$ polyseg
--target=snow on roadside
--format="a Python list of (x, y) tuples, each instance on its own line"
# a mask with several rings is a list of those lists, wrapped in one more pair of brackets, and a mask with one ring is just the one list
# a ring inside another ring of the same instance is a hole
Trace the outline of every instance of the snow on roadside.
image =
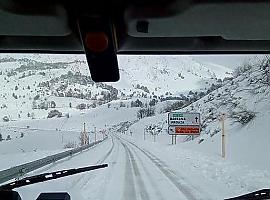
[[(72, 115), (68, 118), (38, 119), (40, 120), (23, 120), (15, 122), (10, 122), (1, 127), (0, 130), (5, 140), (9, 133), (11, 136), (11, 140), (0, 142), (0, 170), (9, 167), (31, 161), (49, 155), (66, 150), (68, 150), (63, 147), (70, 142), (79, 145), (79, 138), (80, 134), (83, 129), (83, 123), (86, 123), (86, 131), (89, 132), (90, 142), (93, 142), (95, 137), (94, 133), (95, 127), (97, 132), (96, 139), (102, 139), (103, 137), (101, 130), (106, 130), (106, 134), (112, 125), (128, 120), (133, 121), (136, 117), (137, 108), (128, 109), (122, 108), (117, 109), (113, 108), (108, 109), (105, 105), (100, 107)], [(21, 137), (21, 133), (25, 133), (23, 137)], [(10, 159), (12, 161), (6, 161)]]
[(250, 192), (261, 189), (270, 187), (270, 170), (259, 170), (251, 168), (246, 165), (242, 165), (236, 162), (221, 158), (220, 156), (208, 154), (184, 147), (181, 145), (174, 145), (174, 146), (163, 143), (156, 142), (156, 143), (151, 140), (144, 141), (135, 137), (124, 135), (120, 135), (123, 137), (154, 154), (168, 165), (172, 169), (185, 177), (190, 183), (198, 186), (211, 193), (213, 190), (213, 194), (218, 195), (220, 199), (227, 198)]
[[(267, 77), (269, 64), (265, 63), (260, 63), (244, 69), (234, 76), (234, 79), (230, 80), (222, 87), (212, 92), (208, 95), (180, 111), (187, 112), (200, 112), (202, 116), (203, 129), (201, 135), (193, 140), (189, 137), (181, 136), (178, 137), (178, 143), (175, 147), (170, 145), (171, 137), (167, 134), (166, 127), (167, 114), (160, 114), (153, 117), (145, 118), (134, 124), (130, 127), (127, 133), (132, 132), (133, 138), (138, 143), (143, 143), (145, 148), (155, 152), (165, 160), (172, 160), (173, 165), (191, 172), (199, 173), (203, 177), (214, 182), (228, 191), (228, 197), (245, 193), (264, 188), (270, 188), (270, 162), (269, 158), (270, 147), (269, 143), (270, 139), (269, 130), (270, 112), (269, 107), (270, 91)], [(219, 114), (226, 112), (227, 117), (225, 122), (226, 140), (226, 159), (221, 159), (221, 135), (220, 124), (218, 118)], [(165, 122), (162, 132), (156, 138), (157, 143), (154, 143), (154, 137), (146, 133), (146, 142), (143, 141), (145, 128), (152, 124), (162, 127)]]

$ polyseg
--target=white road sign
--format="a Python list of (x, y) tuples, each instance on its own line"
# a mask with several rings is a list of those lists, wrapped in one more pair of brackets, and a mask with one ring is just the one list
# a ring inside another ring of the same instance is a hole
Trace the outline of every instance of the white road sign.
[(173, 135), (199, 135), (201, 130), (200, 121), (200, 113), (194, 113), (176, 112), (172, 112), (168, 114), (168, 134)]
[(176, 112), (170, 112), (168, 118), (168, 122), (169, 126), (176, 126), (181, 125), (185, 126), (200, 125), (200, 113), (194, 113)]

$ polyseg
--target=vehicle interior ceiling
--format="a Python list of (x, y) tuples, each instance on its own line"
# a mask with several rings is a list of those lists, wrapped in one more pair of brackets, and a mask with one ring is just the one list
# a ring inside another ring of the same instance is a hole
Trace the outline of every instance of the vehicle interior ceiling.
[[(205, 0), (149, 0), (145, 1), (125, 0), (110, 1), (102, 0), (97, 1), (71, 0), (40, 1), (26, 0), (0, 0), (0, 52), (47, 53), (85, 53), (90, 67), (91, 76), (94, 81), (103, 82), (117, 81), (119, 77), (117, 58), (116, 54), (216, 54), (239, 53), (267, 53), (270, 46), (270, 11), (270, 2), (263, 0), (254, 1), (246, 0), (221, 0), (217, 1)], [(108, 46), (103, 52), (96, 52), (88, 48), (86, 37), (92, 32), (97, 33), (105, 33), (108, 40)]]

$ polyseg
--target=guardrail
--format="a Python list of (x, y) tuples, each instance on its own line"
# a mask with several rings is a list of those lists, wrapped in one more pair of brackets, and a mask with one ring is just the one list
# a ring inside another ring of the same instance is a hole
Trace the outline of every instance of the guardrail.
[(24, 174), (35, 170), (40, 168), (57, 161), (73, 155), (77, 153), (81, 152), (107, 139), (109, 137), (107, 137), (102, 140), (101, 140), (91, 143), (87, 145), (76, 148), (52, 155), (27, 163), (13, 167), (10, 168), (2, 171), (0, 171), (0, 184), (17, 177), (24, 175)]

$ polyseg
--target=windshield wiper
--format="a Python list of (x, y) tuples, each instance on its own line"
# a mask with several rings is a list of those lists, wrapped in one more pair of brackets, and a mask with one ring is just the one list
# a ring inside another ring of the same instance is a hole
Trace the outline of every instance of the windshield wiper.
[(270, 189), (263, 189), (261, 190), (260, 190), (250, 193), (236, 197), (231, 198), (227, 199), (224, 200), (265, 200), (270, 199)]
[(101, 165), (91, 166), (74, 169), (70, 169), (52, 172), (50, 173), (45, 173), (33, 176), (28, 177), (0, 186), (0, 191), (8, 190), (12, 190), (16, 188), (20, 187), (37, 183), (47, 181), (64, 177), (80, 173), (88, 171), (90, 171), (102, 168), (108, 167), (108, 164), (103, 164)]

